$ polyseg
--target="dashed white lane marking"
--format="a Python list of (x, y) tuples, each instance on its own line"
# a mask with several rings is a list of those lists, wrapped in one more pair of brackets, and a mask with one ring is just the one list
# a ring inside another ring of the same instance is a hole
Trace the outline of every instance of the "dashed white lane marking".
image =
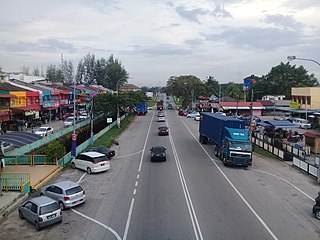
[(133, 194), (134, 195), (136, 195), (136, 189), (134, 189)]
[(276, 236), (268, 226), (263, 220), (257, 213), (253, 208), (242, 195), (239, 191), (233, 184), (231, 181), (222, 170), (215, 161), (209, 154), (205, 149), (198, 141), (198, 140), (189, 128), (183, 120), (182, 122), (188, 130), (193, 137), (209, 158), (217, 168), (222, 175), (234, 190), (238, 195), (260, 222), (263, 226), (269, 233), (274, 240), (278, 240), (278, 238)]
[[(130, 225), (132, 214), (133, 209), (135, 200), (136, 199), (132, 198), (130, 207), (127, 219), (124, 233), (123, 238), (123, 240), (126, 240), (127, 238), (128, 233)], [(146, 146), (150, 132), (151, 127), (155, 113), (155, 111), (153, 111), (153, 113), (149, 126), (147, 133), (147, 135), (144, 144), (141, 156), (139, 165), (138, 172), (139, 173), (141, 170), (144, 154)], [(136, 193), (136, 189), (134, 189), (133, 195), (137, 194)], [(138, 174), (137, 177), (138, 180), (140, 176), (140, 175)]]
[(117, 240), (121, 240), (121, 238), (117, 233), (117, 232), (110, 227), (98, 221), (83, 214), (77, 211), (77, 210), (72, 209), (70, 210), (77, 214), (97, 224), (103, 227), (108, 230), (115, 236)]
[(135, 182), (135, 187), (139, 186), (138, 185), (138, 181)]

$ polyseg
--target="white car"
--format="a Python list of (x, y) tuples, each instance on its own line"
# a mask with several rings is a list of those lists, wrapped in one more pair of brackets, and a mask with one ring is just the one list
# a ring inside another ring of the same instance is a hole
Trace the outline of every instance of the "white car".
[(308, 120), (299, 118), (294, 118), (292, 122), (292, 123), (296, 124), (301, 128), (307, 129), (311, 129), (311, 124)]
[(197, 114), (194, 118), (195, 121), (200, 121), (200, 113), (198, 116)]
[(51, 127), (41, 127), (34, 133), (43, 137), (50, 135), (48, 134), (53, 134), (54, 129)]
[(159, 116), (158, 118), (158, 122), (165, 122), (165, 117), (163, 116)]
[(71, 162), (71, 167), (74, 168), (78, 168), (87, 171), (88, 174), (99, 172), (106, 171), (111, 168), (110, 167), (110, 162), (107, 156), (104, 154), (97, 152), (85, 152), (78, 154)]
[(187, 118), (194, 118), (196, 116), (200, 116), (200, 113), (198, 112), (194, 112), (187, 114)]
[(88, 113), (81, 113), (79, 116), (79, 120), (84, 120), (90, 117)]
[(71, 116), (67, 118), (66, 119), (64, 122), (64, 127), (66, 127), (73, 126), (74, 120), (74, 118), (75, 117)]

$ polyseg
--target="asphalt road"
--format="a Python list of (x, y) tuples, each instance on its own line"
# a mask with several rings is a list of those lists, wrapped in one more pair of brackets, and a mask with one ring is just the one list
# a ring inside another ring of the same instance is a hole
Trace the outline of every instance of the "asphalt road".
[[(311, 212), (314, 198), (319, 188), (312, 179), (285, 163), (275, 159), (266, 159), (255, 155), (253, 165), (249, 170), (238, 168), (225, 167), (214, 157), (212, 145), (200, 145), (197, 140), (198, 136), (198, 122), (179, 116), (175, 110), (165, 110), (166, 120), (170, 128), (170, 136), (157, 136), (157, 128), (159, 124), (156, 120), (156, 111), (149, 111), (146, 116), (139, 116), (118, 139), (120, 145), (115, 147), (117, 156), (111, 160), (111, 169), (104, 173), (89, 175), (80, 170), (66, 169), (54, 181), (69, 179), (80, 183), (86, 190), (87, 199), (86, 203), (71, 210), (64, 211), (62, 224), (54, 225), (37, 232), (31, 224), (19, 218), (17, 212), (10, 214), (7, 220), (1, 223), (0, 239), (134, 239), (141, 240), (148, 239), (306, 239), (320, 239), (320, 222), (313, 217)], [(161, 144), (167, 148), (167, 162), (150, 162), (150, 147)]]

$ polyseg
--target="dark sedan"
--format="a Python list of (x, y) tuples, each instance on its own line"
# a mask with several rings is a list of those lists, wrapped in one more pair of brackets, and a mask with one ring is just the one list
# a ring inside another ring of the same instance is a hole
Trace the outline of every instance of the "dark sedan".
[(115, 151), (107, 148), (108, 147), (94, 147), (89, 150), (90, 151), (98, 152), (104, 154), (110, 159), (115, 156)]
[(151, 159), (152, 163), (154, 161), (166, 161), (166, 148), (162, 146), (155, 146), (150, 149), (151, 151)]
[(158, 133), (159, 137), (161, 135), (169, 135), (169, 128), (166, 126), (159, 126), (158, 129)]

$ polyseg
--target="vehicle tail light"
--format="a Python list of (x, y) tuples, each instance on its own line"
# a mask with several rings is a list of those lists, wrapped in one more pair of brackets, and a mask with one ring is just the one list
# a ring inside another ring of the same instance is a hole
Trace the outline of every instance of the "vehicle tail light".
[(38, 217), (38, 222), (43, 222), (43, 221), (42, 217)]
[(65, 201), (70, 200), (70, 197), (66, 196), (64, 196), (64, 199)]

